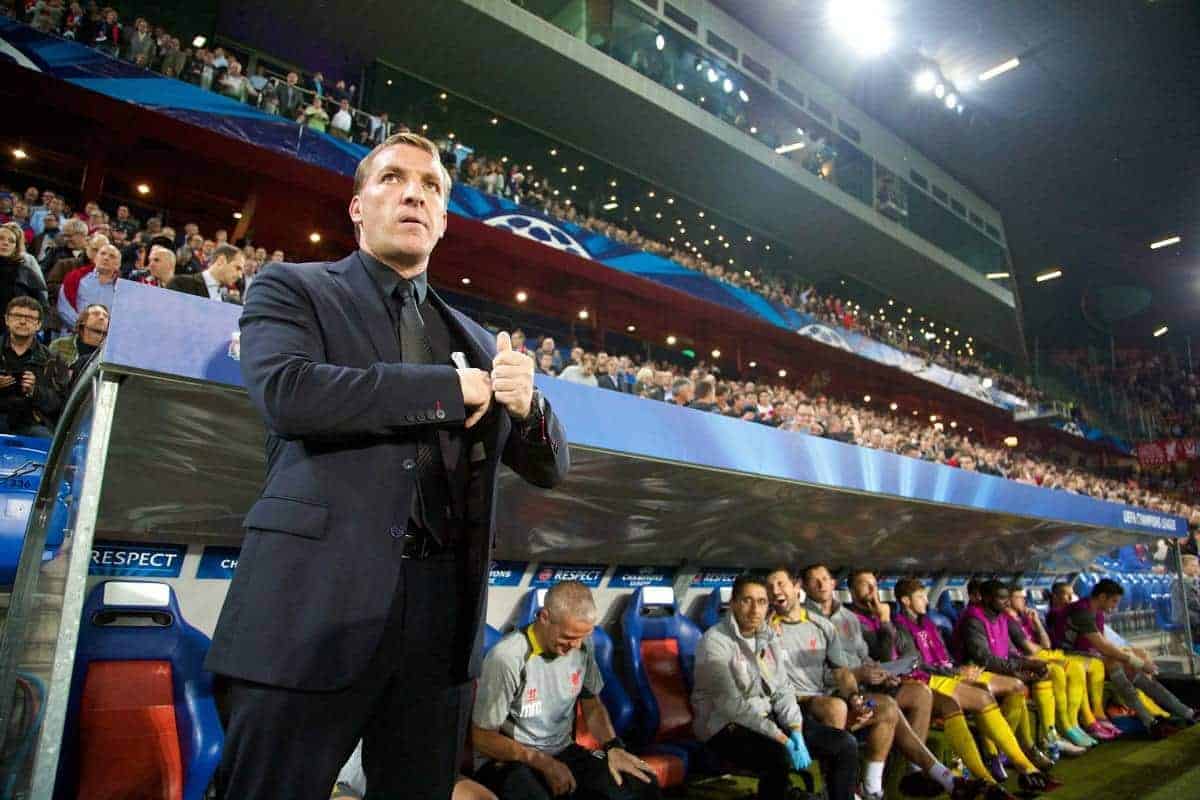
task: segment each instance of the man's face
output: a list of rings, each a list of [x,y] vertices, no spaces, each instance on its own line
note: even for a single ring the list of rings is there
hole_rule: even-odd
[[[582,348],[576,347],[571,350],[570,356],[572,363],[578,364],[582,364],[584,352]]]
[[[929,600],[927,591],[923,588],[914,592],[908,598],[908,604],[914,614],[918,616],[923,615],[928,612]],[[902,605],[905,600],[901,600]]]
[[[215,239],[216,243],[221,244],[227,243],[228,239],[228,233],[225,229],[220,229],[215,232]]]
[[[757,631],[762,625],[770,608],[766,588],[760,585],[751,583],[743,586],[741,590],[741,594],[731,600],[730,609],[739,628],[745,631],[753,630]]]
[[[360,192],[352,198],[349,209],[350,220],[361,226],[360,238],[366,250],[386,262],[396,261],[426,269],[430,254],[444,233],[447,219],[440,165],[435,155],[410,145],[396,145],[379,152],[369,165],[370,171]]]
[[[1093,595],[1095,609],[1101,611],[1107,614],[1111,614],[1117,610],[1121,599],[1121,595]]]
[[[1002,614],[1009,608],[1010,602],[1010,596],[1009,591],[1005,588],[1001,588],[996,591],[994,595],[988,597],[985,601],[988,610],[995,614]]]
[[[544,353],[553,354],[555,347],[555,343],[553,339],[549,337],[545,337],[541,343],[540,348]]]
[[[767,591],[773,610],[780,615],[787,615],[795,608],[799,601],[800,586],[792,580],[791,575],[785,570],[777,570],[767,575]]]
[[[1067,605],[1072,602],[1072,592],[1069,586],[1062,586],[1052,591],[1052,604],[1056,609]]]
[[[539,356],[539,365],[543,372],[549,372],[553,366],[553,358],[551,354],[541,353]]]
[[[1190,577],[1200,576],[1200,560],[1189,558],[1185,558],[1182,563],[1182,566],[1184,574]]]
[[[228,260],[220,256],[209,268],[212,275],[219,283],[227,287],[236,283],[243,275],[245,259],[244,255],[240,252]]]
[[[295,86],[298,80],[298,75],[294,72],[289,72],[287,76],[287,84],[291,86]]]
[[[543,608],[539,613],[539,620],[542,624],[543,631],[546,635],[546,641],[541,641],[542,646],[560,656],[565,655],[573,650],[578,649],[593,632],[595,625],[584,618],[576,618],[565,615],[560,621],[553,621],[547,610]]]
[[[267,258],[267,252],[265,248],[259,247],[254,250],[254,257],[260,264],[265,262]]]
[[[16,307],[6,312],[6,324],[10,335],[19,338],[27,338],[33,336],[38,331],[41,321],[41,315],[39,311],[30,308]]]
[[[1025,590],[1010,592],[1009,601],[1009,605],[1011,609],[1019,614],[1024,614],[1027,609],[1027,594]]]
[[[37,204],[39,196],[39,190],[35,187],[30,186],[24,191],[24,200],[28,205],[32,206]]]
[[[86,245],[87,240],[85,231],[74,230],[66,235],[66,242],[68,247],[76,250],[83,249]]]
[[[61,197],[54,196],[47,204],[50,211],[57,215],[61,216],[64,210],[64,202]]]
[[[118,249],[111,245],[106,245],[97,252],[95,263],[95,270],[100,283],[107,285],[113,283],[119,275],[121,259]]]
[[[0,229],[0,257],[9,258],[15,254],[17,249],[17,234],[10,228],[5,227]]]
[[[215,242],[211,240],[204,240],[202,244],[201,251],[205,259],[210,258],[216,246]]]
[[[818,603],[825,603],[833,599],[836,583],[827,568],[822,566],[811,570],[804,582],[804,588],[807,595]]]
[[[100,345],[106,337],[109,325],[109,319],[108,315],[94,310],[89,316],[80,332],[80,337],[85,344],[95,347]]]
[[[59,226],[59,221],[57,215],[50,213],[43,218],[43,227],[44,231],[49,232],[56,231]]]
[[[188,246],[194,251],[203,251],[204,240],[203,237],[198,234],[191,234],[188,239]]]
[[[876,576],[870,573],[864,573],[856,576],[850,587],[851,595],[856,604],[863,605],[870,605],[871,602],[878,597],[878,589]]]
[[[151,250],[148,260],[148,266],[151,273],[160,283],[164,282],[170,279],[174,273],[174,268],[166,251],[160,247],[156,247]]]
[[[512,334],[511,339],[514,350],[519,350],[525,345],[526,338],[523,332],[517,331]]]
[[[27,204],[23,201],[17,201],[13,206],[13,217],[19,220],[24,221],[28,219],[29,215],[29,209]]]
[[[187,223],[184,227],[185,236],[190,241],[192,237],[196,236],[199,232],[199,226],[195,223]]]
[[[122,205],[118,207],[117,216],[118,220],[124,221],[129,219],[130,214],[129,210],[127,206]]]

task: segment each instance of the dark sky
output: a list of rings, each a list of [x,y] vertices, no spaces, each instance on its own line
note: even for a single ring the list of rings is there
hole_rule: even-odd
[[[1195,0],[1100,0],[908,2],[888,0],[898,38],[889,53],[867,62],[854,56],[826,25],[825,3],[788,0],[713,0],[718,6],[777,46],[996,206],[1004,218],[1019,285],[1028,341],[1072,343],[1107,338],[1098,329],[1112,329],[1119,344],[1148,344],[1158,323],[1170,324],[1171,332],[1163,341],[1181,344],[1183,334],[1200,335],[1200,31],[1200,3]],[[967,110],[961,117],[913,91],[912,78],[923,63],[937,64],[947,77],[974,76],[1016,55],[1022,66],[989,82],[961,87]],[[1061,280],[1035,285],[1033,274],[1060,265],[1067,275]],[[1183,236],[1183,244],[1151,252],[1149,242],[1170,234]]]

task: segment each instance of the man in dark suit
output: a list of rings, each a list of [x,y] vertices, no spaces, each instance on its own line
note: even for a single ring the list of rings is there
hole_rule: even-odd
[[[241,321],[241,364],[249,396],[267,423],[268,476],[261,496],[247,515],[239,566],[219,619],[206,666],[227,679],[229,708],[225,749],[216,784],[224,797],[242,800],[325,800],[340,768],[361,737],[368,789],[375,798],[450,798],[470,710],[472,679],[479,674],[498,469],[503,462],[530,483],[548,488],[559,482],[568,470],[567,442],[559,422],[533,385],[530,357],[512,351],[507,332],[493,340],[480,326],[446,304],[427,284],[428,257],[445,230],[450,177],[440,165],[435,144],[415,134],[398,134],[373,150],[359,165],[349,210],[361,249],[336,263],[268,265],[254,280]]]
[[[168,289],[220,302],[240,302],[240,296],[235,287],[242,278],[245,260],[243,250],[229,244],[221,244],[215,248],[208,267],[198,274],[193,275],[183,274],[174,276],[167,285]]]
[[[281,116],[294,121],[303,103],[303,96],[302,91],[298,84],[298,75],[294,72],[289,72],[286,78],[286,82],[278,87],[277,93],[278,101],[278,111]]]

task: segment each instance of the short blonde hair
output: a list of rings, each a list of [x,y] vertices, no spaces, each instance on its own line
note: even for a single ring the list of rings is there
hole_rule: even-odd
[[[414,147],[423,150],[433,156],[438,166],[438,170],[443,184],[443,205],[448,207],[452,181],[452,177],[441,161],[440,151],[432,141],[418,134],[407,131],[392,134],[380,144],[374,147],[358,164],[354,175],[353,194],[358,195],[367,181],[373,161],[379,153],[392,147],[403,145]]]

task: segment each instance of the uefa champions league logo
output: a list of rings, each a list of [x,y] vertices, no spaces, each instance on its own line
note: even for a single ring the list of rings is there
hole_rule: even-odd
[[[233,331],[230,336],[230,340],[227,353],[230,358],[235,361],[240,361],[240,331]]]
[[[817,323],[811,323],[799,329],[798,333],[821,342],[829,346],[839,348],[853,353],[853,349],[844,337],[831,328]]]
[[[482,221],[487,225],[503,229],[511,233],[572,254],[584,258],[591,259],[591,257],[577,240],[560,228],[545,220],[539,218],[517,213],[497,215]]]

